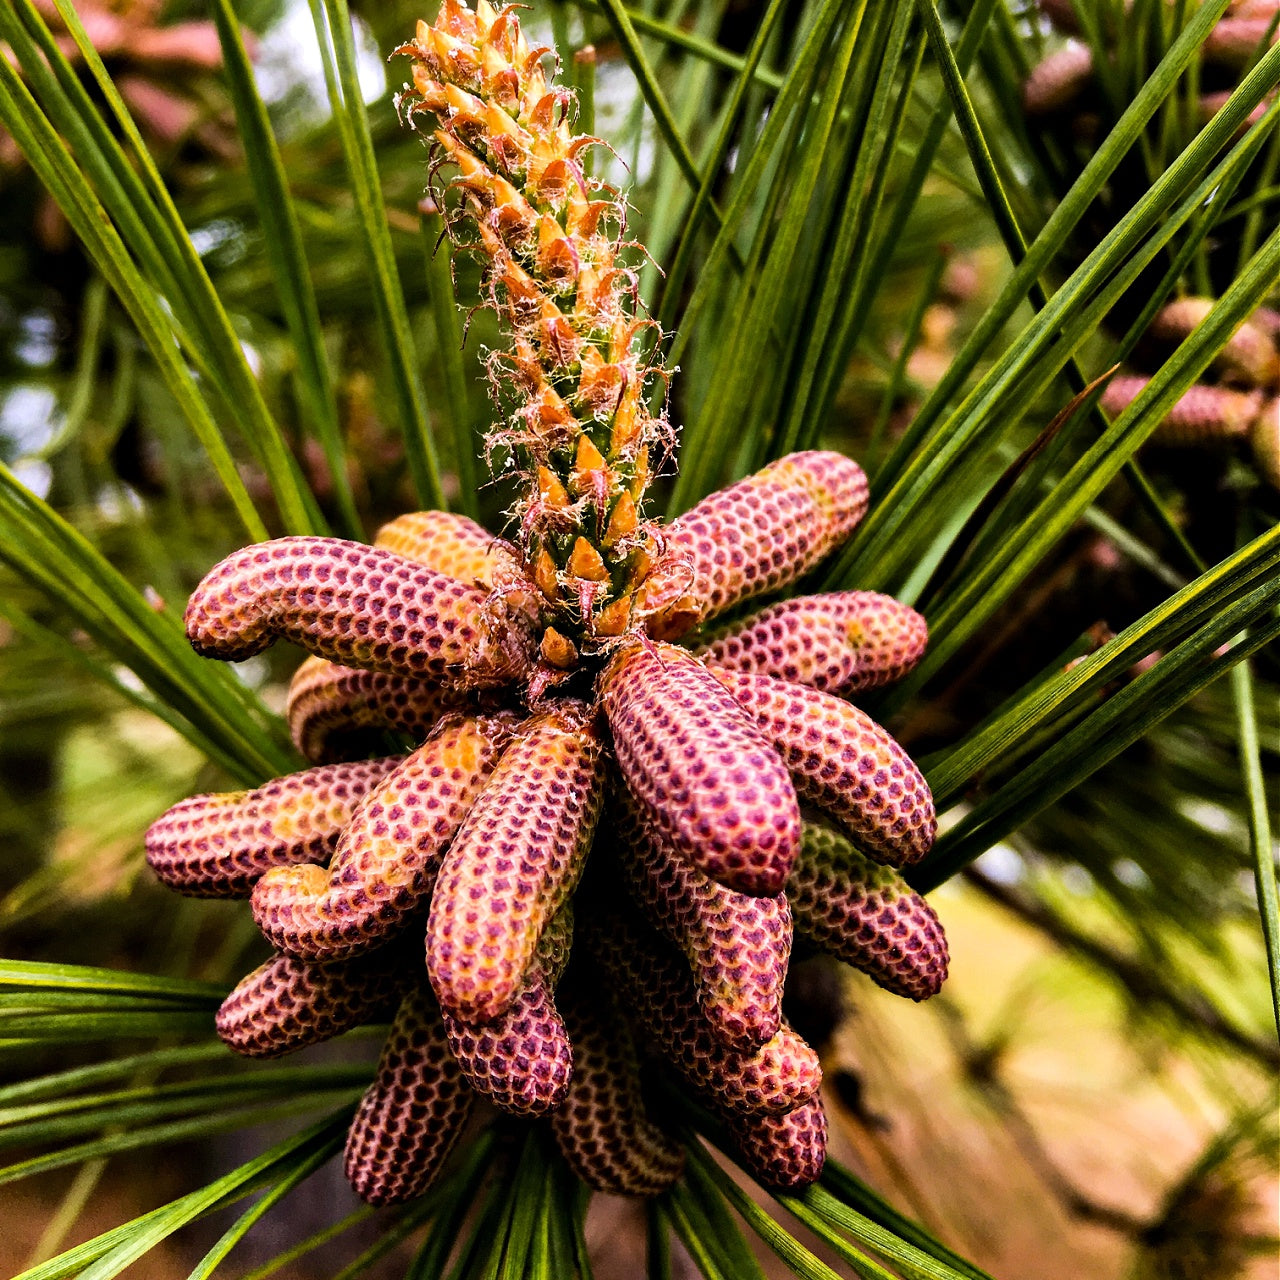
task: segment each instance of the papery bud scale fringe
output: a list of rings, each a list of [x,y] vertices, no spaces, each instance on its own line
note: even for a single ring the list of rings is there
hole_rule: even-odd
[[[660,1054],[698,1091],[723,1110],[748,1114],[783,1114],[815,1096],[822,1079],[817,1054],[786,1024],[765,1044],[744,1051],[727,1046],[704,1017],[686,968],[674,957],[660,950],[630,922],[611,917],[592,920],[589,930],[583,925],[589,948],[619,991],[619,1002],[653,1040]]]
[[[638,309],[634,270],[622,260],[617,236],[626,221],[617,193],[588,181],[578,156],[597,140],[571,135],[573,93],[556,86],[528,47],[513,12],[448,5],[436,27],[419,26],[417,40],[398,51],[413,57],[414,87],[400,98],[405,112],[435,115],[437,152],[459,171],[450,188],[461,198],[438,195],[454,241],[482,258],[484,295],[510,338],[511,350],[493,358],[490,369],[507,419],[489,443],[509,449],[524,489],[518,504],[523,560],[541,588],[544,659],[552,669],[573,665],[581,648],[620,634],[631,614],[630,598],[647,563],[650,537],[640,515],[652,449],[666,443],[671,429],[648,409],[651,388],[666,376],[637,339],[651,324]]]
[[[799,597],[784,601],[707,635],[694,652],[706,665],[744,673],[768,675],[833,694],[847,695],[898,680],[917,664],[927,645],[927,624],[918,612],[886,595],[873,592],[853,591]]]
[[[584,984],[569,994],[562,1013],[574,1047],[576,1067],[564,1102],[551,1116],[551,1128],[560,1151],[579,1178],[596,1191],[645,1197],[662,1193],[677,1181],[686,1162],[682,1148],[647,1118],[641,1093],[639,1067],[629,1033],[605,993]]]
[[[822,825],[806,821],[802,850],[786,887],[797,932],[829,954],[867,973],[877,984],[894,993],[918,1001],[936,995],[948,973],[947,939],[932,907],[892,870],[864,858],[842,834]]]
[[[785,895],[767,898],[735,893],[707,877],[667,844],[646,819],[622,786],[612,821],[620,843],[618,863],[633,897],[655,927],[682,951],[688,961],[704,1014],[725,1041],[741,1048],[760,1045],[779,1030],[783,992],[792,941],[791,913]]]
[[[917,766],[890,735],[856,707],[824,693],[770,677],[719,671],[714,673],[773,742],[790,772],[799,795],[837,820],[868,855],[894,866],[912,865],[930,850],[937,830],[932,794]]]
[[[598,681],[600,698],[612,732],[615,757],[630,790],[649,819],[680,853],[711,878],[738,892],[770,897],[780,892],[799,848],[800,819],[795,790],[778,753],[754,722],[697,659],[683,649],[671,645],[634,642],[618,650]]]
[[[245,1056],[263,1058],[280,1056],[332,1038],[355,1027],[391,1017],[411,977],[399,949],[333,964],[321,964],[278,955],[241,980],[223,1002],[216,1017],[217,1034],[230,1048]]]
[[[602,803],[605,761],[602,744],[586,706],[566,699],[523,725],[445,856],[435,888],[427,930],[426,956],[431,983],[444,1009],[468,1022],[483,1022],[502,1014],[515,999],[543,930],[572,894],[582,870]]]
[[[363,1097],[347,1136],[344,1163],[346,1178],[363,1200],[374,1205],[398,1204],[424,1193],[438,1176],[469,1117],[475,1096],[449,1050],[443,1022],[423,982],[403,997],[381,1056],[375,1080]]]
[[[277,778],[253,790],[192,796],[180,802],[152,823],[145,836],[146,860],[161,881],[188,896],[247,898],[260,877],[273,868],[326,861],[359,803],[401,763],[403,756],[380,759],[322,766]]]
[[[274,947],[289,954],[312,959],[335,959],[368,950],[395,932],[413,912],[426,908],[444,851],[483,791],[518,721],[513,712],[478,718],[454,716],[443,721],[426,743],[411,755],[367,799],[342,834],[330,866],[287,867],[273,871],[258,881],[252,900],[255,921]]]

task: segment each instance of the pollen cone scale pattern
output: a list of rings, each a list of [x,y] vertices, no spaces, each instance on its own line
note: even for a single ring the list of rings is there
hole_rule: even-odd
[[[553,996],[569,958],[572,935],[572,907],[565,907],[549,923],[527,968],[522,987],[502,1014],[480,1025],[469,1023],[445,1011],[444,1020],[450,1048],[472,1087],[508,1113],[528,1116],[541,1115],[555,1109],[564,1099],[574,1070],[574,1053]]]
[[[352,1028],[385,1019],[394,1009],[408,982],[404,958],[392,948],[354,963],[322,964],[279,954],[243,979],[221,1005],[215,1022],[219,1036],[235,1051],[249,1057],[277,1057],[332,1038]]]
[[[423,982],[409,991],[401,1002],[380,1059],[375,1080],[364,1095],[347,1136],[344,1169],[349,1182],[363,1199],[374,1205],[392,1204],[413,1198],[429,1188],[458,1138],[471,1112],[475,1097],[450,1051],[442,1018]]]
[[[876,860],[894,866],[915,864],[930,850],[937,830],[932,796],[921,772],[900,745],[862,711],[836,697],[767,676],[720,671],[716,677],[751,716],[785,762],[800,796],[831,815]]]
[[[515,728],[513,715],[502,713],[489,717],[452,717],[441,723],[421,747],[402,762],[362,804],[344,830],[328,868],[306,865],[273,869],[254,887],[252,904],[255,921],[269,941],[284,953],[315,960],[344,958],[371,949],[429,900],[445,851],[485,787]]]
[[[565,701],[557,711],[542,713],[524,724],[446,853],[434,891],[426,936],[427,969],[441,1006],[465,1022],[485,1023],[504,1013],[516,997],[542,933],[573,892],[584,865],[603,797],[603,749],[585,706]]]
[[[308,759],[321,764],[340,759],[361,744],[353,736],[385,730],[420,742],[447,711],[460,709],[464,700],[452,691],[401,675],[352,668],[311,656],[298,667],[289,688],[286,715],[293,744]]]
[[[684,1166],[684,1150],[647,1117],[642,1096],[640,1067],[632,1037],[603,990],[584,976],[564,1007],[565,1024],[575,1046],[576,1066],[566,1099],[552,1116],[552,1128],[558,1147],[576,1174],[595,1190],[630,1195],[653,1195],[665,1190],[679,1178]]]
[[[281,637],[321,657],[346,665],[420,678],[480,684],[502,683],[515,673],[501,656],[493,656],[482,618],[484,594],[392,552],[336,538],[286,537],[245,548],[227,557],[207,575],[190,598],[184,619],[189,640],[200,655],[234,661],[253,656]]]
[[[779,754],[746,712],[693,655],[678,646],[638,641],[619,649],[599,680],[601,701],[612,732],[615,757],[631,794],[650,822],[675,849],[709,877],[737,892],[771,897],[781,891],[799,849],[801,823],[794,785]]]
[[[681,950],[689,964],[703,1013],[727,1041],[748,1046],[764,1043],[780,1029],[783,991],[792,942],[792,916],[786,896],[762,897],[736,893],[713,881],[680,855],[648,821],[624,787],[619,787],[614,821],[620,846],[618,862],[632,896],[657,929]]]
[[[908,672],[922,658],[927,642],[927,626],[923,617],[910,607],[880,593],[851,591],[799,597],[766,608],[749,618],[708,633],[695,651],[705,664],[745,674],[767,675],[829,693],[845,696],[892,682]]]
[[[146,860],[162,882],[189,896],[248,898],[258,879],[274,868],[326,861],[361,801],[402,762],[400,756],[325,765],[277,778],[253,790],[193,796],[174,806],[149,826],[145,839]]]
[[[921,657],[927,629],[914,611],[869,591],[788,597],[712,631],[702,625],[760,594],[785,590],[841,546],[866,510],[867,481],[854,461],[823,450],[791,454],[706,499],[665,528],[643,516],[645,488],[671,433],[650,392],[667,375],[653,361],[622,244],[622,197],[585,179],[571,100],[521,34],[515,11],[449,1],[402,51],[414,60],[406,113],[434,117],[438,172],[455,176],[440,202],[455,246],[477,253],[507,344],[491,358],[503,415],[487,442],[510,458],[517,491],[508,541],[453,513],[411,512],[382,526],[375,547],[323,537],[287,537],[232,553],[195,589],[186,614],[189,639],[202,655],[236,661],[282,638],[310,650],[289,691],[290,731],[315,766],[250,791],[183,800],[151,827],[147,854],[158,875],[181,893],[245,897],[278,955],[236,987],[218,1017],[229,1046],[252,1057],[283,1054],[397,1012],[380,1065],[350,1131],[345,1169],[356,1191],[375,1205],[416,1197],[439,1176],[478,1094],[518,1117],[546,1115],[566,1162],[595,1189],[656,1195],[681,1175],[683,1151],[644,1114],[637,1051],[690,1086],[722,1116],[748,1168],[770,1185],[796,1187],[819,1176],[824,1138],[818,1058],[781,1017],[792,929],[912,1000],[933,994],[945,973],[946,944],[932,911],[880,862],[914,862],[932,839],[932,800],[905,750],[841,697],[900,677]],[[348,760],[385,732],[408,740],[403,755]],[[801,820],[802,798],[846,833]]]
[[[868,485],[861,466],[840,454],[823,450],[786,455],[755,474],[707,497],[677,519],[666,532],[666,552],[644,587],[644,606],[653,613],[649,631],[660,639],[678,639],[694,621],[706,620],[754,596],[779,589],[807,573],[846,540],[866,512]]]
[[[826,1159],[827,1119],[820,1101],[815,1099],[781,1116],[757,1116],[730,1119],[729,1129],[744,1167],[766,1187],[776,1191],[797,1191],[815,1182],[820,1175]]]
[[[631,920],[602,913],[584,933],[590,953],[624,997],[624,1003],[659,1052],[692,1087],[719,1110],[732,1114],[784,1114],[815,1097],[821,1081],[821,1069],[816,1053],[785,1022],[765,1044],[742,1049],[727,1044],[701,1012],[691,980],[678,961]]]
[[[786,892],[798,933],[821,949],[868,974],[879,986],[917,1002],[938,993],[947,975],[949,956],[945,934],[933,908],[892,869],[866,858],[843,834],[817,820],[806,822],[801,853],[791,873]]]

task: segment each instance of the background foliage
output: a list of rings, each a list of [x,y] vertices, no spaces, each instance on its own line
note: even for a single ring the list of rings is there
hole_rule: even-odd
[[[1181,394],[1280,281],[1280,48],[1261,48],[1207,124],[1195,112],[1200,47],[1228,1],[1077,5],[1128,49],[1101,127],[1086,148],[1066,148],[1027,121],[1020,85],[1039,57],[1060,42],[1034,10],[1010,0],[552,0],[528,24],[565,52],[583,129],[611,139],[592,163],[630,190],[630,233],[649,247],[641,279],[679,369],[671,420],[683,425],[679,471],[662,488],[670,511],[796,447],[837,447],[864,461],[874,485],[871,516],[816,586],[888,590],[927,612],[930,652],[918,673],[870,706],[921,757],[946,830],[917,881],[938,890],[958,960],[937,1009],[898,1008],[823,971],[802,972],[796,1015],[824,1019],[846,1164],[782,1205],[750,1198],[697,1143],[686,1182],[612,1232],[598,1203],[586,1221],[599,1274],[970,1277],[1059,1248],[1064,1267],[1169,1276],[1241,1275],[1269,1256],[1278,929],[1267,787],[1277,778],[1280,497],[1239,457],[1141,449]],[[284,532],[365,536],[405,508],[451,504],[500,528],[509,496],[476,456],[489,415],[480,361],[494,337],[488,313],[461,314],[476,268],[443,254],[420,142],[393,109],[402,69],[384,57],[411,30],[413,6],[279,0],[114,6],[137,31],[183,19],[216,55],[197,69],[141,67],[152,88],[196,102],[182,129],[137,90],[129,41],[98,55],[86,4],[17,0],[0,10],[0,1195],[37,1206],[24,1274],[588,1275],[584,1200],[538,1136],[498,1129],[478,1138],[434,1193],[398,1215],[316,1206],[378,1041],[261,1068],[232,1063],[212,1036],[210,1011],[258,947],[246,912],[173,900],[148,881],[140,834],[162,808],[192,791],[256,781],[297,766],[277,714],[293,657],[279,651],[234,669],[195,658],[180,631],[185,594],[211,563],[248,540]],[[1194,291],[1218,300],[1204,323],[1170,355],[1139,398],[1112,422],[1096,405],[1100,379],[1132,350],[1164,299]],[[1093,1089],[1144,1098],[1147,1115],[1124,1114],[1141,1134],[1163,1133],[1137,1178],[1084,1158]],[[969,1177],[1015,1217],[995,1231]],[[857,1013],[841,1024],[827,1006],[842,993]],[[670,1098],[690,1135],[709,1126]]]

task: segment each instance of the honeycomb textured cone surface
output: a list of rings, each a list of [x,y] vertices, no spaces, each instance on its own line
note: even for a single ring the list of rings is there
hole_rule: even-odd
[[[564,1019],[576,1051],[573,1077],[564,1101],[551,1117],[551,1126],[558,1148],[578,1177],[595,1191],[636,1196],[656,1196],[674,1184],[683,1172],[685,1160],[683,1149],[647,1118],[642,1097],[639,1066],[630,1035],[606,996],[597,989],[588,989],[585,982],[569,993],[564,1008]]]
[[[1160,421],[1150,437],[1153,441],[1170,446],[1195,446],[1217,441],[1236,439],[1247,435],[1263,404],[1263,394],[1259,391],[1242,391],[1196,383],[1185,392]],[[1108,414],[1118,417],[1149,384],[1150,379],[1136,376],[1119,376],[1111,380],[1103,393],[1101,404]]]
[[[501,570],[510,570],[518,564],[518,552],[511,545],[489,533],[483,526],[463,515],[439,511],[419,511],[402,515],[383,525],[377,533],[374,544],[434,570],[456,581],[487,591],[494,586],[495,576]]]
[[[513,6],[443,0],[439,15],[396,52],[412,58],[412,85],[396,98],[403,119],[433,131],[432,195],[453,249],[478,259],[482,297],[502,338],[487,360],[497,414],[484,445],[511,482],[509,543],[455,513],[413,511],[382,526],[373,547],[330,537],[286,537],[244,548],[214,566],[190,597],[185,623],[197,654],[240,661],[284,638],[308,651],[288,696],[290,736],[318,767],[252,792],[186,801],[155,825],[153,863],[185,892],[249,895],[256,925],[279,952],[224,1000],[217,1027],[229,1046],[253,1058],[283,1054],[395,1011],[375,1076],[347,1133],[345,1175],[370,1205],[396,1204],[423,1194],[440,1175],[479,1095],[514,1117],[546,1119],[566,1160],[593,1188],[654,1196],[679,1179],[687,1153],[644,1114],[636,1043],[727,1120],[749,1166],[772,1187],[800,1188],[820,1172],[825,1139],[819,1058],[780,1012],[794,925],[789,884],[814,935],[910,995],[924,988],[923,962],[946,942],[901,930],[925,918],[889,873],[821,848],[803,865],[800,791],[843,821],[877,856],[912,862],[932,840],[933,808],[917,769],[883,730],[835,696],[881,685],[911,668],[927,641],[923,618],[871,591],[801,597],[711,633],[694,629],[809,573],[849,537],[867,509],[868,480],[852,459],[820,450],[792,454],[709,497],[666,527],[643,512],[649,480],[670,462],[676,437],[662,409],[664,337],[638,297],[644,248],[626,240],[627,197],[592,177],[583,155],[601,140],[574,134],[575,95],[556,83],[553,50],[529,46]],[[342,764],[386,732],[422,743],[407,757]],[[618,790],[611,851],[595,835],[608,784]],[[576,961],[569,967],[575,896],[586,903]],[[581,894],[577,894],[593,841],[603,845]]]
[[[379,1062],[376,1079],[364,1095],[348,1133],[344,1161],[345,1176],[360,1197],[374,1206],[401,1203],[424,1193],[436,1179],[470,1115],[475,1096],[449,1050],[441,1016],[423,983],[413,988],[401,1002]]]
[[[825,1164],[828,1130],[827,1120],[820,1096],[814,1098],[789,1113],[779,1116],[728,1117],[728,1125],[742,1165],[766,1188],[777,1191],[798,1191],[818,1180]]]
[[[1248,388],[1263,387],[1275,381],[1280,374],[1280,363],[1275,342],[1263,328],[1245,319],[1214,357],[1212,366],[1224,379]],[[1168,347],[1180,344],[1205,320],[1218,301],[1214,298],[1193,296],[1178,299],[1161,308],[1152,321],[1145,336]]]
[[[717,671],[716,676],[755,720],[780,753],[800,796],[837,820],[868,855],[894,866],[911,865],[930,850],[937,830],[932,794],[917,766],[890,735],[856,707],[824,693],[769,677]]]
[[[693,651],[705,664],[747,674],[767,675],[834,694],[846,695],[894,682],[913,668],[926,650],[928,634],[924,618],[912,608],[880,593],[852,591],[798,597],[774,605],[711,634]]]
[[[481,1023],[501,1015],[516,998],[542,933],[573,892],[583,868],[602,803],[605,762],[603,745],[585,705],[564,699],[555,709],[535,716],[522,726],[447,852],[436,883],[427,930],[427,966],[433,988],[443,1008],[466,1022]]]
[[[314,656],[302,662],[291,682],[286,713],[293,742],[309,760],[341,759],[353,732],[379,728],[399,732],[420,743],[443,713],[461,708],[465,699],[457,690],[440,687],[406,675],[345,667]],[[486,590],[492,588],[495,569],[512,569],[516,564],[514,549],[465,516],[439,511],[419,511],[400,516],[381,527],[373,546],[396,554],[461,583]]]
[[[509,1114],[530,1117],[548,1114],[564,1101],[573,1069],[574,1051],[550,988],[536,960],[514,1000],[501,1015],[483,1024],[471,1024],[444,1013],[450,1046],[472,1088]]]
[[[645,607],[655,613],[649,628],[656,639],[673,639],[696,620],[692,615],[669,628],[663,625],[663,609],[687,595],[696,602],[701,619],[708,619],[754,596],[779,589],[804,575],[847,539],[866,511],[868,493],[866,476],[856,462],[835,452],[809,451],[788,455],[733,485],[709,495],[664,530],[665,553],[645,588]]]
[[[334,538],[288,537],[240,549],[214,567],[192,594],[184,617],[189,641],[200,655],[234,661],[259,653],[278,638],[290,640],[318,656],[343,665],[469,685],[491,684],[511,679],[516,673],[508,657],[492,645],[484,619],[485,594],[387,550]]]
[[[724,1113],[779,1114],[792,1110],[815,1095],[821,1083],[821,1070],[816,1053],[786,1024],[765,1044],[747,1050],[727,1046],[704,1016],[683,961],[660,950],[631,922],[618,917],[594,921],[585,933],[590,950],[617,989],[620,1004],[636,1019],[664,1058],[702,1095]]]
[[[600,698],[612,732],[615,758],[630,791],[645,814],[670,844],[705,874],[734,891],[772,898],[781,891],[799,848],[801,822],[795,789],[777,750],[741,706],[689,652],[671,645],[636,642],[619,650],[599,679]]]
[[[217,1034],[231,1048],[244,1056],[264,1058],[276,1057],[332,1038],[353,1028],[393,1014],[408,979],[402,955],[380,953],[359,959],[324,965],[279,954],[244,978],[223,1002],[216,1017]]]
[[[255,887],[252,900],[255,922],[273,946],[286,953],[308,959],[336,959],[372,949],[396,931],[414,912],[426,909],[444,852],[488,782],[517,722],[511,712],[488,717],[449,717],[425,743],[402,762],[367,799],[344,830],[328,869],[314,866],[280,868],[264,876]]]
[[[474,1091],[488,1097],[502,1110],[520,1116],[543,1115],[560,1105],[566,1095],[574,1067],[574,1051],[554,999],[555,988],[568,960],[572,936],[571,907],[566,907],[547,925],[517,998],[504,1013],[482,1025],[468,1024],[444,1011],[443,1018],[451,1050]]]
[[[893,870],[865,859],[843,835],[823,825],[807,821],[802,849],[786,888],[797,932],[831,955],[863,971],[885,989],[917,1001],[936,995],[947,975],[949,958],[946,936],[933,908]]]
[[[352,740],[351,735],[370,730],[385,730],[400,733],[419,743],[426,738],[442,716],[465,705],[465,695],[415,678],[387,673],[359,670],[310,656],[296,670],[289,688],[286,712],[292,742],[307,759],[319,762],[342,758]]]
[[[356,808],[401,762],[402,756],[322,766],[277,778],[253,790],[193,796],[179,802],[149,826],[145,839],[146,860],[161,881],[188,896],[247,898],[260,877],[272,869],[327,860]]]
[[[733,892],[704,875],[661,837],[641,814],[635,801],[620,787],[612,824],[620,844],[618,861],[631,893],[651,923],[682,951],[689,965],[704,1015],[725,1041],[741,1048],[762,1044],[778,1031],[781,1021],[782,999],[792,941],[792,918],[785,895],[763,898]]]

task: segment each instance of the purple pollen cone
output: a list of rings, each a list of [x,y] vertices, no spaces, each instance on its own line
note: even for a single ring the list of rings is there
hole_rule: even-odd
[[[484,623],[484,594],[392,552],[334,538],[287,537],[237,550],[213,568],[192,594],[185,615],[187,637],[202,656],[236,661],[259,653],[277,639],[289,640],[319,656],[344,665],[466,685],[506,682],[516,674],[505,654],[494,651]]]
[[[669,461],[675,434],[654,394],[668,380],[625,239],[625,195],[589,177],[580,156],[599,139],[574,135],[574,94],[555,82],[554,59],[524,39],[514,7],[449,0],[399,51],[412,59],[412,84],[398,100],[407,120],[431,118],[434,194],[453,245],[481,258],[482,304],[495,311],[502,344],[489,361],[502,412],[484,444],[509,462],[509,542],[453,512],[411,511],[381,526],[374,545],[317,536],[284,537],[234,551],[207,574],[188,601],[186,632],[198,654],[235,662],[284,639],[308,650],[287,695],[290,737],[312,767],[249,790],[182,800],[150,827],[146,857],[163,882],[186,895],[244,897],[276,956],[237,985],[218,1011],[218,1034],[241,1055],[272,1058],[395,1013],[376,1073],[347,1134],[346,1177],[370,1205],[394,1204],[424,1193],[440,1175],[478,1096],[516,1117],[546,1117],[563,1158],[584,1182],[601,1191],[656,1196],[681,1177],[686,1152],[644,1113],[638,1048],[647,1068],[674,1073],[726,1121],[744,1167],[773,1189],[798,1189],[819,1177],[826,1148],[819,1058],[781,1015],[794,931],[911,1000],[933,995],[947,973],[946,940],[931,908],[890,869],[922,859],[935,837],[934,805],[922,774],[894,738],[841,697],[897,680],[921,659],[928,629],[917,612],[877,592],[844,591],[782,599],[714,628],[703,625],[809,575],[851,535],[868,506],[868,481],[857,462],[830,450],[792,453],[704,499],[668,525],[646,514],[647,487]],[[390,731],[416,747],[406,755],[346,762]],[[802,819],[802,800],[840,829]]]
[[[187,896],[247,898],[258,880],[270,870],[302,863],[322,863],[328,858],[358,806],[401,762],[401,756],[322,766],[277,778],[253,790],[192,796],[178,803],[152,823],[145,836],[146,860],[162,882]]]
[[[599,679],[600,698],[612,732],[615,758],[632,795],[659,832],[699,870],[732,891],[771,898],[781,891],[799,850],[801,826],[796,790],[776,749],[743,709],[694,656],[673,645],[636,642],[620,649]]]
[[[278,868],[264,876],[254,888],[252,903],[255,921],[272,944],[288,954],[311,959],[341,959],[374,948],[397,931],[407,917],[427,904],[446,848],[484,788],[515,728],[515,716],[504,713],[489,718],[450,717],[368,797],[344,830],[329,868],[312,865]]]
[[[619,786],[612,819],[620,844],[618,862],[631,894],[650,922],[686,955],[704,1014],[727,1042],[744,1048],[764,1043],[778,1031],[781,1020],[781,1004],[792,940],[792,914],[785,895],[768,898],[736,893],[713,881],[681,856],[644,816],[624,786]]]

